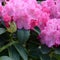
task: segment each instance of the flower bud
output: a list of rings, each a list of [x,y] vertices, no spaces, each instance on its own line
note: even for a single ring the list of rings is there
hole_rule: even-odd
[[[7,31],[11,33],[12,33],[16,32],[17,28],[15,22],[14,23],[13,21],[9,23],[10,25],[11,26],[7,28]]]

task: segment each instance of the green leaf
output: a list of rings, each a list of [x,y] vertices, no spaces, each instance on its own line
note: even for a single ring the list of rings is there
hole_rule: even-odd
[[[44,60],[50,60],[50,56],[48,55],[43,55],[39,57],[41,58],[39,59]]]
[[[28,60],[28,56],[25,49],[20,45],[18,44],[16,44],[14,45],[16,49],[20,55],[23,59],[24,60]]]
[[[12,60],[10,57],[6,56],[2,56],[1,58],[0,56],[0,60]]]
[[[50,52],[50,48],[49,48],[46,46],[42,45],[40,49],[43,55],[44,54],[48,54]]]
[[[28,39],[30,35],[30,31],[28,30],[20,29],[22,30],[18,30],[17,33],[18,41],[19,39],[20,43],[25,43]]]
[[[19,54],[13,46],[8,48],[9,57],[10,57],[14,60],[20,60],[20,58]]]
[[[51,60],[57,60],[56,57],[52,57]]]
[[[55,56],[54,57],[58,60],[60,60],[60,55],[59,54],[55,54]]]
[[[55,53],[56,54],[60,54],[60,47],[59,47],[55,48],[54,54]]]
[[[32,49],[29,53],[29,55],[35,58],[40,58],[40,57],[42,54],[38,48],[35,48],[35,50]]]
[[[6,32],[7,31],[3,28],[0,28],[0,35]]]

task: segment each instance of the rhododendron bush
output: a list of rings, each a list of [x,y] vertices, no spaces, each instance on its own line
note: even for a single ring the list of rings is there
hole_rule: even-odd
[[[0,0],[0,60],[60,60],[60,0],[46,0],[42,1],[30,0]]]

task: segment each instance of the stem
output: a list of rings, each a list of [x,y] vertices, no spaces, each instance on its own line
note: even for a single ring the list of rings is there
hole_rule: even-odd
[[[0,52],[4,51],[6,49],[16,43],[17,43],[19,42],[14,41],[12,42],[11,42],[1,48],[0,47]]]
[[[37,34],[41,33],[39,32],[35,29],[33,29]]]

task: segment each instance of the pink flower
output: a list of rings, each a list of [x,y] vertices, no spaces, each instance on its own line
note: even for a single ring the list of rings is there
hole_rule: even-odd
[[[13,15],[13,20],[14,20],[16,24],[18,29],[22,29],[22,28],[26,29],[30,29],[32,25],[31,26],[31,21],[34,20],[38,20],[38,19],[40,15],[40,6],[41,8],[40,4],[38,4],[36,0],[2,0],[4,1],[6,2],[5,6],[3,6],[3,10],[1,4],[0,7],[1,5],[0,9],[1,7],[0,11],[2,15],[1,15],[3,19],[7,26],[10,21],[11,23],[11,18]],[[3,1],[1,0],[1,2]],[[31,7],[31,5],[32,5],[32,6]],[[1,10],[2,10],[2,11],[1,12]]]
[[[9,2],[12,3],[15,10],[14,11],[14,15],[13,16],[14,20],[16,23],[18,29],[22,29],[22,28],[26,29],[30,29],[31,27],[31,20],[38,20],[38,19],[40,15],[40,4],[38,4],[36,0],[19,0],[17,1],[13,0],[13,3],[12,0]],[[8,1],[7,5],[9,3]],[[21,3],[20,4],[20,2],[21,2]],[[32,6],[31,7],[31,5],[32,5]]]
[[[9,27],[9,22],[11,22],[11,17],[7,15],[5,15],[4,14],[3,19],[6,25],[6,27]]]
[[[3,20],[5,23],[6,27],[9,27],[9,23],[11,22],[11,17],[12,17],[14,13],[14,8],[13,10],[12,4],[5,4],[7,5],[3,6],[2,12],[2,16]]]
[[[19,21],[16,21],[17,27],[18,29],[22,29],[22,28],[26,29],[30,29],[30,20],[28,16],[26,15],[22,15],[24,16],[20,16],[20,18],[16,19]],[[28,21],[28,19],[29,19],[29,20]]]
[[[2,15],[3,6],[1,5],[1,1],[0,4],[0,18]]]
[[[11,0],[7,1],[9,0],[4,0],[6,3],[4,7],[3,5],[2,16],[5,23],[7,20],[7,25],[11,20],[12,15],[13,17],[13,22],[14,20],[16,24],[18,29],[22,29],[22,28],[26,29],[30,29],[35,27],[38,23],[37,22],[39,19],[41,14],[40,13],[41,9],[41,5],[36,2],[38,1],[34,0]],[[34,26],[32,25],[32,21],[34,21]],[[31,5],[32,5],[32,6],[31,7]]]
[[[59,7],[60,5],[59,1],[60,2],[59,0],[47,0],[45,1],[44,1],[41,3],[43,10],[49,12],[50,14],[50,18],[58,18],[60,15],[59,13],[60,11]],[[59,5],[59,6],[58,7],[58,5]]]
[[[34,27],[38,26],[38,20],[31,20],[31,29],[33,30]]]
[[[55,44],[60,45],[60,19],[51,19],[50,21],[49,19],[44,29],[42,30],[41,31],[40,37],[41,39],[41,43],[45,44],[49,47],[51,47],[55,45]]]
[[[45,13],[47,12],[39,11],[41,12],[40,15],[40,16],[38,20],[38,27],[41,29],[39,30],[43,30],[46,25],[46,24],[49,19],[49,14]]]

